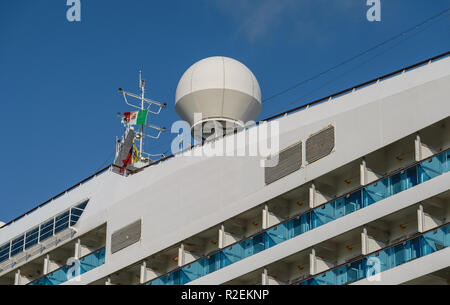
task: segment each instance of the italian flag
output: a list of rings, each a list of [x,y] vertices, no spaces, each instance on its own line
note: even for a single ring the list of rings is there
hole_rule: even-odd
[[[147,117],[148,111],[149,110],[144,110],[140,111],[132,112],[130,115],[130,121],[129,119],[130,124],[135,125],[145,125]]]

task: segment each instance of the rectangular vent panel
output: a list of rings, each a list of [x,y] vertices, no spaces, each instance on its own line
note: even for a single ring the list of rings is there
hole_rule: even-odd
[[[302,142],[298,142],[292,146],[280,152],[279,157],[278,164],[273,167],[265,167],[265,183],[269,184],[291,173],[300,169],[302,162]]]
[[[306,162],[310,163],[314,162],[330,154],[333,149],[335,145],[334,126],[330,126],[325,129],[313,135],[306,140]]]
[[[129,225],[125,226],[125,227],[114,232],[111,237],[111,253],[114,253],[131,245],[139,241],[141,237],[141,219]]]

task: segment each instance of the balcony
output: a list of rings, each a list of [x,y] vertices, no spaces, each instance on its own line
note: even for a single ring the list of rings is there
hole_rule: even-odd
[[[424,160],[392,173],[344,195],[321,204],[310,210],[296,215],[249,237],[227,246],[223,249],[213,252],[194,261],[147,282],[146,285],[176,285],[185,284],[215,271],[281,243],[287,240],[316,228],[334,220],[345,216],[391,196],[425,182],[447,172],[450,167],[450,150],[447,149]]]
[[[104,264],[105,262],[105,248],[102,248],[81,258],[77,261],[75,260],[72,264],[64,266],[36,280],[29,283],[28,285],[58,285],[64,282],[71,280],[76,280],[76,277],[81,275]]]
[[[436,252],[450,246],[450,222],[432,229],[418,236],[392,244],[382,249],[371,253],[363,257],[340,265],[318,274],[292,284],[295,285],[344,285],[352,283],[365,278],[374,276],[379,273],[393,268],[416,259]]]

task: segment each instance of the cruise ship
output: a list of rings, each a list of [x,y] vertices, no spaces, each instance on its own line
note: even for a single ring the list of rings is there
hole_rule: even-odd
[[[196,63],[185,72],[178,85],[174,108],[191,133],[187,140],[180,140],[180,149],[169,156],[156,157],[144,152],[141,144],[144,138],[156,137],[166,129],[150,125],[147,118],[167,106],[144,97],[144,80],[139,81],[143,94],[135,94],[119,89],[126,102],[138,111],[120,114],[125,133],[117,142],[115,162],[13,220],[0,225],[0,285],[410,285],[450,285],[450,51],[440,55],[354,86],[299,107],[252,124],[242,123],[256,119],[263,106],[258,80],[244,64],[228,57],[211,57]],[[245,140],[227,147],[227,154],[203,155],[206,150],[213,151],[227,140],[241,137]],[[251,147],[262,143],[278,144],[269,155],[251,154]],[[267,132],[265,139],[250,136],[269,127],[278,132]],[[144,126],[157,134],[145,134]]]

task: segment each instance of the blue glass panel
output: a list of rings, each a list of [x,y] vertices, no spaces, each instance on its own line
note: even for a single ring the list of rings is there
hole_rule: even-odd
[[[48,285],[58,285],[68,280],[67,277],[67,268],[63,268],[59,269],[46,276],[48,281],[47,284]]]
[[[393,195],[398,193],[402,191],[403,190],[402,183],[402,174],[400,173],[396,173],[398,174],[395,174],[390,177],[391,185],[391,194]]]
[[[288,226],[290,227],[290,232],[291,230],[290,236],[293,237],[297,236],[303,233],[302,231],[302,227],[301,218],[302,217],[298,216],[288,221],[289,222]]]
[[[77,206],[72,208],[71,207],[70,218],[70,226],[71,226],[75,225],[81,216],[86,206],[87,206],[88,200]]]
[[[176,271],[177,279],[175,281],[175,285],[183,285],[189,282],[190,281],[188,277],[183,270],[184,269],[180,269]]]
[[[320,274],[314,277],[316,285],[335,285],[336,281],[336,277],[334,272],[333,271],[329,271],[322,274]]]
[[[205,274],[208,274],[213,272],[221,268],[221,263],[222,259],[221,258],[222,254],[221,250],[220,252],[217,252],[212,255],[205,258],[206,262],[205,263]]]
[[[38,239],[39,229],[38,227],[29,231],[25,234],[26,238],[25,245],[25,249],[27,249],[38,243]]]
[[[148,285],[168,285],[170,281],[169,280],[169,275],[165,275],[151,281]]]
[[[347,271],[347,277],[348,283],[354,282],[364,277],[364,269],[365,271],[364,265],[362,260],[358,261],[356,261],[351,263],[350,266],[346,265],[348,266]]]
[[[266,236],[265,232],[262,232],[252,237],[252,241],[253,245],[252,244],[253,250],[252,249],[254,255],[255,254],[265,250],[265,244]]]
[[[24,249],[24,235],[21,236],[13,240],[11,244],[11,257],[17,254],[22,252]]]
[[[365,187],[364,190],[365,206],[366,206],[381,200],[387,197],[388,195],[388,179],[383,179],[381,180],[373,183]]]
[[[444,243],[445,247],[446,247],[450,246],[450,225],[446,225],[448,226],[443,227],[444,239]]]
[[[418,184],[418,176],[417,169],[418,171],[418,166],[414,166],[405,170],[405,178],[406,180],[405,185],[405,189],[411,188],[412,187]]]
[[[338,218],[345,216],[345,198],[343,197],[339,198],[335,201],[335,217]]]
[[[42,241],[48,238],[53,235],[53,231],[54,219],[51,220],[41,225],[40,232],[40,241]]]
[[[311,212],[312,217],[313,227],[317,227],[321,225],[325,224],[335,219],[334,212],[335,214],[335,202],[333,201],[315,209]]]
[[[445,170],[448,172],[450,169],[450,150],[444,153],[444,160],[446,161],[446,165]]]
[[[341,266],[335,269],[336,283],[338,285],[343,285],[347,283],[348,282],[347,273],[347,266],[345,265],[343,266]]]
[[[231,264],[242,259],[243,257],[243,250],[242,245],[238,243],[223,249],[222,252],[223,254],[221,267],[223,267]]]
[[[84,210],[87,205],[87,204],[89,200],[87,200],[82,203],[76,206],[78,208],[82,210]]]
[[[282,242],[288,239],[289,237],[289,231],[285,223],[283,223],[269,229],[266,231],[267,237],[267,248],[269,248]]]
[[[9,241],[8,243],[1,246],[0,249],[0,262],[4,261],[8,259],[9,259],[9,254],[10,246]]]
[[[394,246],[393,249],[393,257],[394,261],[393,266],[397,266],[404,263],[408,261],[408,256],[407,249],[408,251],[407,243],[405,242]]]
[[[390,259],[391,257],[392,249],[385,249],[378,252],[377,252],[376,256],[380,261],[381,266],[380,267],[380,271],[382,272],[392,268],[392,263]]]
[[[69,211],[66,212],[60,215],[55,218],[55,234],[69,227]]]
[[[308,212],[308,213],[301,215],[300,219],[301,225],[301,232],[303,233],[308,231],[312,229],[311,224],[311,212]]]
[[[409,241],[410,249],[410,260],[412,260],[420,257],[421,256],[421,252],[420,241],[421,237],[417,237]]]
[[[422,247],[423,254],[421,255],[426,255],[432,253],[433,253],[444,248],[445,248],[445,240],[444,228],[440,227],[442,228],[428,232],[423,235],[422,242]]]
[[[346,196],[345,201],[345,215],[349,214],[361,208],[361,204],[362,190],[358,190]]]
[[[75,225],[78,221],[80,217],[83,212],[84,211],[77,208],[72,208],[70,214],[70,224],[71,226]]]
[[[423,182],[427,181],[441,174],[442,174],[442,155],[439,155],[424,161],[420,163],[419,168],[420,178],[422,183]]]
[[[201,277],[206,274],[204,273],[205,269],[205,264],[208,263],[207,260],[203,259],[198,261],[197,261],[190,264],[182,268],[182,271],[187,280],[187,282],[194,280]]]
[[[79,270],[74,269],[76,263],[74,261],[71,265],[67,265],[33,282],[29,283],[29,285],[58,285],[68,280],[73,276],[80,275],[97,267],[105,263],[105,247],[99,250],[88,255],[84,257],[79,260]]]

